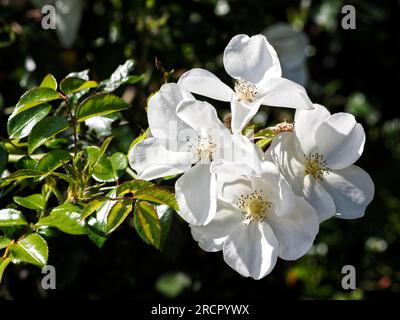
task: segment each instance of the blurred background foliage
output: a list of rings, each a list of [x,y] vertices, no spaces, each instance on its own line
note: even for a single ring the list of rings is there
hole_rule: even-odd
[[[36,267],[14,266],[8,269],[0,289],[0,298],[75,298],[196,299],[233,299],[251,301],[269,298],[334,299],[383,299],[398,296],[400,292],[400,199],[399,195],[400,135],[400,117],[398,101],[400,42],[398,23],[400,19],[400,1],[377,2],[372,0],[356,1],[328,0],[319,1],[253,0],[142,1],[136,0],[0,0],[0,135],[6,137],[6,120],[21,94],[29,88],[39,84],[44,75],[51,72],[60,81],[68,72],[90,69],[91,79],[102,80],[127,59],[136,60],[135,74],[144,74],[144,80],[138,85],[125,87],[118,92],[134,106],[123,114],[127,122],[111,128],[119,150],[126,152],[133,138],[146,128],[146,98],[164,82],[160,62],[166,71],[173,71],[168,81],[176,81],[185,70],[195,67],[204,67],[217,74],[222,80],[229,81],[222,64],[222,53],[230,38],[239,33],[267,35],[278,51],[286,76],[305,85],[313,101],[323,104],[332,112],[352,112],[364,126],[367,136],[366,148],[358,164],[370,173],[376,185],[376,195],[364,218],[352,221],[333,219],[322,224],[314,246],[306,256],[295,262],[279,261],[272,273],[260,282],[242,278],[225,264],[221,254],[204,253],[192,239],[187,225],[175,217],[164,253],[144,244],[128,224],[115,233],[101,251],[86,239],[64,235],[50,240],[50,263],[57,268],[57,290],[44,291],[41,287],[41,272]],[[271,123],[294,118],[291,109],[264,108],[254,121]],[[58,15],[57,30],[44,30],[41,26],[41,7],[46,3],[55,5]],[[357,269],[357,290],[349,292],[341,289],[342,267],[349,264]],[[356,9],[356,30],[343,30],[341,26],[341,7],[351,3]],[[228,104],[215,104],[222,116],[227,110]],[[8,200],[0,197],[0,206],[4,206]]]

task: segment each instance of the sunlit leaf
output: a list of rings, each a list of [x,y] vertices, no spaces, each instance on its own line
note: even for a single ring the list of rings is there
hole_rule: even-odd
[[[48,115],[52,107],[49,103],[45,103],[33,107],[29,109],[22,112],[14,112],[9,118],[7,124],[7,129],[10,139],[20,139],[28,136],[34,126]]]
[[[109,157],[110,163],[111,163],[114,176],[115,180],[122,176],[125,172],[128,166],[128,161],[126,155],[118,152],[119,153],[115,153]]]
[[[169,191],[158,186],[152,186],[152,187],[141,189],[137,191],[136,191],[134,195],[135,199],[149,201],[154,203],[167,205],[176,211],[180,210],[179,209],[175,196],[173,193]]]
[[[2,236],[1,238],[0,236],[0,250],[5,248],[11,243],[11,239]]]
[[[28,225],[28,223],[25,218],[23,214],[19,211],[14,209],[3,209],[1,210],[0,211],[0,227],[8,227],[15,226]]]
[[[69,127],[68,121],[64,118],[59,116],[52,116],[43,119],[33,128],[28,141],[28,152],[31,153],[43,144],[43,143],[57,134],[65,130]]]
[[[39,87],[37,88],[33,88],[28,91],[23,95],[21,97],[16,106],[17,114],[28,109],[41,104],[63,98],[58,92],[51,88],[45,87]]]
[[[126,218],[128,215],[132,210],[132,201],[128,199],[125,200],[119,201],[118,201],[111,209],[107,219],[107,225],[108,229],[106,233],[108,234],[112,232],[118,228]]]
[[[43,195],[39,194],[35,194],[25,197],[20,197],[16,196],[13,198],[14,202],[26,208],[34,210],[44,210],[46,207],[46,201]]]
[[[10,257],[5,258],[1,258],[0,256],[0,283],[1,285],[2,277],[6,268],[12,260]]]
[[[81,218],[81,213],[82,209],[76,206],[69,203],[66,203],[55,208],[51,211],[49,215],[39,220],[37,224],[39,226],[47,226],[54,227],[65,233],[76,235],[82,235],[87,233],[85,222]]]
[[[10,255],[13,259],[14,262],[24,262],[28,263],[33,264],[39,267],[43,267],[47,264],[48,254],[48,249],[46,241],[38,234],[34,233],[28,235],[20,240],[14,244],[10,246]]]
[[[117,187],[116,191],[119,196],[124,195],[129,193],[133,194],[138,190],[154,186],[154,184],[150,182],[143,180],[134,180],[127,182],[123,183]]]
[[[102,205],[103,201],[96,199],[94,199],[85,206],[82,212],[81,216],[81,220],[84,220],[94,213],[98,208]]]
[[[49,74],[48,73],[42,81],[40,85],[40,87],[45,87],[50,88],[54,90],[57,90],[57,82],[53,75]]]
[[[61,81],[60,86],[61,91],[65,94],[70,94],[86,89],[93,88],[97,86],[97,82],[95,81],[89,81],[76,77],[67,77]]]
[[[76,114],[77,120],[80,122],[92,117],[97,116],[104,115],[129,108],[129,105],[125,101],[118,97],[113,95],[109,94],[100,93],[87,98],[78,106]]]
[[[158,249],[160,248],[161,240],[161,224],[155,207],[149,203],[144,201],[141,201],[136,203],[134,211],[134,226],[137,232],[142,239],[147,243],[152,245]]]

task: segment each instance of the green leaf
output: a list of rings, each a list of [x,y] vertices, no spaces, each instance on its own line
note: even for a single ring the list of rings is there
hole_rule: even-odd
[[[99,248],[102,248],[108,238],[108,236],[107,236],[96,228],[96,225],[92,226],[89,223],[87,227],[88,229],[88,236],[91,241]],[[96,220],[92,218],[88,221],[90,222],[94,220]]]
[[[144,188],[148,188],[154,186],[154,184],[150,182],[143,180],[134,180],[132,181],[126,182],[118,186],[116,190],[118,196],[121,196],[129,193],[133,194],[137,191]]]
[[[103,142],[103,145],[101,149],[94,146],[90,146],[86,148],[86,154],[89,162],[92,167],[92,177],[96,180],[102,182],[109,182],[116,181],[121,175],[125,173],[128,163],[127,159],[125,155],[121,153],[117,153],[113,154],[110,158],[104,155],[106,147]]]
[[[126,218],[128,215],[132,210],[132,201],[128,199],[124,199],[126,200],[119,201],[113,206],[107,218],[107,225],[108,229],[106,233],[109,234],[116,230],[122,223]]]
[[[11,240],[9,238],[5,237],[0,237],[0,250],[6,248],[11,242]]]
[[[133,140],[129,147],[129,151],[130,150],[138,143],[142,141],[147,138],[148,134],[150,133],[150,129],[148,129],[150,128],[146,129],[143,133]]]
[[[159,204],[163,204],[168,206],[178,212],[179,208],[174,194],[165,189],[160,188],[162,187],[157,186],[153,186],[147,188],[141,189],[135,192],[134,197],[138,200],[143,200]]]
[[[78,106],[76,114],[77,120],[80,122],[92,117],[97,116],[104,115],[129,108],[129,105],[125,101],[118,97],[113,95],[109,94],[100,93],[87,98]]]
[[[34,126],[48,115],[52,107],[49,103],[45,103],[33,107],[27,110],[18,113],[14,112],[9,118],[7,124],[7,128],[8,134],[11,139],[20,139],[28,136]]]
[[[116,180],[124,174],[128,166],[128,160],[125,154],[121,153],[115,153],[109,157],[110,163],[111,163],[114,176],[115,180]]]
[[[105,80],[100,83],[100,89],[107,92],[111,92],[115,90],[120,86],[127,83],[132,84],[142,80],[144,75],[136,76],[138,75],[129,76],[129,73],[133,70],[135,62],[131,59],[126,61],[123,65],[118,66],[118,68],[114,71],[109,79]]]
[[[16,106],[17,113],[19,113],[35,106],[48,102],[63,98],[58,92],[51,88],[45,87],[39,87],[37,88],[33,88],[28,91],[23,95],[21,97]]]
[[[102,204],[104,202],[96,199],[88,203],[84,208],[81,215],[81,220],[84,220],[94,213]]]
[[[6,268],[8,265],[12,260],[11,258],[7,257],[8,258],[3,259],[5,258],[0,258],[0,284],[2,280],[2,277]]]
[[[46,241],[38,234],[34,233],[30,234],[11,246],[10,247],[10,255],[13,259],[14,262],[20,262],[20,261],[28,263],[33,264],[39,267],[43,267],[47,264],[48,254],[48,249]]]
[[[95,167],[105,153],[112,139],[112,137],[107,137],[102,144],[101,149],[96,146],[88,146],[85,150],[88,161],[92,168]]]
[[[35,225],[40,226],[48,226],[56,228],[65,233],[75,235],[80,235],[87,234],[85,223],[81,218],[81,213],[82,209],[69,203],[65,203],[55,208],[51,211],[49,215],[39,220],[39,222]]]
[[[96,210],[96,214],[91,216],[87,223],[88,235],[92,242],[96,244],[100,248],[102,247],[107,239],[107,232],[109,231],[109,227],[107,223],[110,212],[113,207],[117,202],[116,200],[106,200],[99,205]],[[106,195],[111,198],[116,196],[116,192],[117,191],[113,190]]]
[[[40,85],[40,87],[45,87],[50,88],[54,90],[57,90],[57,82],[53,75],[49,74],[48,73],[42,81]]]
[[[160,220],[161,228],[160,249],[162,250],[164,247],[172,222],[173,214],[173,210],[169,207],[165,205],[160,205],[158,206],[157,207],[157,214]]]
[[[72,157],[69,152],[59,149],[61,150],[55,150],[51,151],[44,156],[39,162],[37,165],[36,170],[44,172],[49,172],[53,171],[64,164],[68,162],[72,159]]]
[[[8,153],[5,148],[4,148],[2,144],[0,144],[0,177],[1,175],[1,174],[6,168],[8,161]]]
[[[43,119],[33,128],[30,136],[28,142],[28,153],[31,153],[48,140],[57,134],[65,130],[69,127],[68,121],[65,118],[57,116],[52,116]]]
[[[155,208],[154,206],[147,202],[142,201],[136,203],[134,211],[134,226],[136,230],[139,235],[145,242],[154,246],[158,249],[160,249],[161,241],[161,224]]]
[[[36,169],[38,162],[37,160],[33,159],[28,156],[25,156],[23,157],[17,161],[16,166],[19,169],[25,169],[36,170]]]
[[[112,165],[108,157],[104,156],[103,155],[94,167],[93,166],[92,176],[96,181],[103,182],[111,182],[116,180],[113,171]]]
[[[66,94],[71,94],[82,90],[96,87],[98,85],[96,81],[89,81],[76,77],[67,77],[61,81],[60,86],[61,91]]]
[[[43,195],[39,194],[35,194],[25,197],[20,197],[16,196],[12,199],[18,204],[26,208],[34,210],[45,210],[46,206],[46,200]]]
[[[33,178],[40,177],[43,173],[40,172],[35,170],[27,169],[21,169],[23,170],[18,170],[4,178],[4,179],[8,181],[12,181],[16,180],[17,181],[29,178]]]
[[[20,211],[13,209],[4,209],[0,210],[0,227],[8,227],[15,226],[28,225],[28,223],[23,215]]]

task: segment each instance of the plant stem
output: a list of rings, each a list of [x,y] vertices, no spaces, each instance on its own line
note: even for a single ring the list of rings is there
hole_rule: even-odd
[[[68,98],[65,95],[64,97],[64,101],[68,111],[69,115],[71,119],[73,130],[74,149],[74,156],[76,156],[78,148],[78,140],[77,127],[77,123],[76,118],[73,114],[69,104]]]
[[[132,169],[128,168],[127,167],[126,173],[130,175],[132,178],[137,179],[138,179],[138,177],[134,171]]]

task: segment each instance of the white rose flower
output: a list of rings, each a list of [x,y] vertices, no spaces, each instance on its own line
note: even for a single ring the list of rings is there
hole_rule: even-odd
[[[262,175],[259,177],[218,175],[218,199],[217,212],[214,219],[205,226],[191,226],[192,235],[202,249],[211,252],[223,250],[224,261],[242,275],[249,278],[259,279],[270,273],[274,266],[278,257],[287,260],[294,260],[304,255],[311,247],[319,228],[319,220],[313,207],[302,198],[295,195],[291,189],[281,177],[275,165],[271,162],[263,162],[262,167]]]
[[[369,175],[362,169],[353,165],[362,154],[365,141],[365,134],[363,128],[355,119],[353,115],[346,113],[338,113],[331,115],[327,109],[320,105],[314,104],[315,109],[308,111],[297,110],[295,117],[294,133],[283,133],[274,138],[271,146],[267,151],[266,155],[276,164],[285,180],[289,183],[296,194],[303,197],[312,204],[319,216],[321,222],[335,215],[345,219],[353,219],[362,217],[367,206],[373,200],[374,190],[374,185]]]
[[[176,182],[175,189],[176,196],[180,209],[179,214],[188,222],[192,224],[206,224],[214,217],[216,209],[216,173],[233,174],[259,175],[261,171],[260,159],[262,155],[259,149],[244,136],[231,133],[218,118],[215,108],[206,102],[197,101],[191,94],[177,84],[170,83],[162,86],[157,94],[151,97],[148,106],[148,118],[149,126],[152,136],[134,146],[129,154],[130,165],[137,173],[139,178],[147,180],[184,173]]]
[[[276,52],[263,35],[257,35],[250,37],[242,34],[233,37],[225,49],[223,59],[225,70],[235,80],[234,91],[213,74],[207,70],[196,68],[188,71],[181,76],[178,83],[191,92],[222,101],[231,102],[232,118],[232,131],[236,133],[240,132],[258,111],[261,104],[265,105],[306,109],[312,109],[312,103],[303,87],[287,79],[281,77],[281,67]]]

